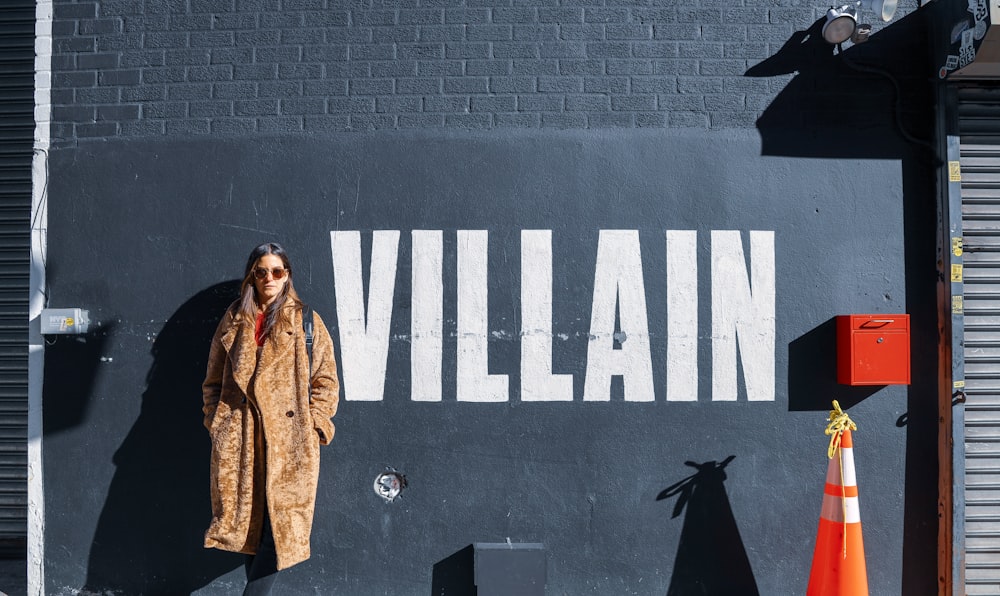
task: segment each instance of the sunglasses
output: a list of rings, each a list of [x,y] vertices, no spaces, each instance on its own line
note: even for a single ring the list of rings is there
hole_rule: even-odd
[[[269,270],[269,269],[258,267],[253,270],[252,275],[258,280],[262,280],[266,279],[269,273],[270,273],[275,280],[279,280],[283,278],[289,270],[281,267],[277,267]]]

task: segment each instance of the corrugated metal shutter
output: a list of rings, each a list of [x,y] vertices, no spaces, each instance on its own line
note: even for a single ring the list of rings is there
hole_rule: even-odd
[[[29,298],[30,253],[31,171],[34,123],[34,50],[35,0],[3,0],[0,4],[0,556],[23,555],[26,543],[27,517],[28,302]]]
[[[966,594],[1000,594],[1000,85],[958,88],[961,151],[964,282],[964,352],[967,401],[965,405],[965,466],[964,489],[965,502]]]

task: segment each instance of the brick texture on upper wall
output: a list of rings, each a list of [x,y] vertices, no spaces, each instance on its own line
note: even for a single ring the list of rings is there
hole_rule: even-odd
[[[804,5],[792,0],[55,0],[52,65],[53,142],[70,142],[89,137],[320,132],[379,129],[452,128],[456,129],[646,127],[749,128],[792,75],[753,79],[743,73],[774,53],[798,30],[805,29],[825,13],[825,5]]]

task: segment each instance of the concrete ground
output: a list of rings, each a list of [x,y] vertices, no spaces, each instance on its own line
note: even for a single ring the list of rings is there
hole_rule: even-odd
[[[26,575],[26,560],[22,559],[0,559],[0,595],[5,596],[27,596]]]

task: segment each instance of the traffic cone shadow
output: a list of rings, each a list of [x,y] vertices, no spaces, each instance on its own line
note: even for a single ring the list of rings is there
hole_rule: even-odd
[[[686,509],[685,515],[667,596],[760,595],[756,583],[724,485],[727,477],[724,470],[736,458],[733,454],[720,463],[713,460],[700,464],[688,461],[684,464],[694,468],[697,472],[663,490],[657,497],[657,501],[678,496],[671,518],[676,518]]]
[[[825,484],[823,501],[807,596],[865,596],[869,594],[856,478],[853,454],[853,443],[851,430],[843,430],[839,448],[829,463]]]

